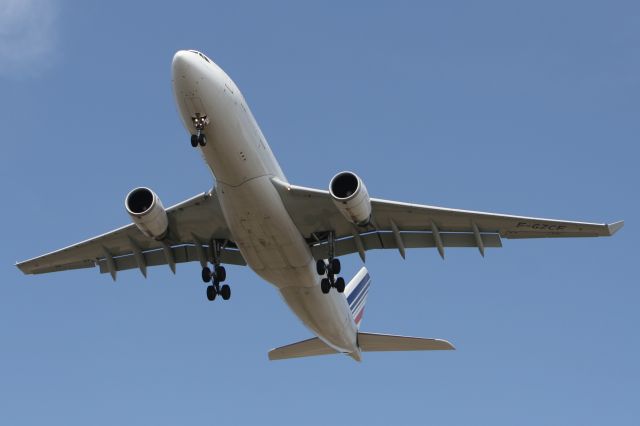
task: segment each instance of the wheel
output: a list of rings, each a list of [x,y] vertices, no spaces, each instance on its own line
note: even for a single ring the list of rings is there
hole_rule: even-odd
[[[222,286],[220,290],[221,298],[222,296],[223,300],[229,300],[229,299],[231,295],[231,290],[229,285],[226,284]]]
[[[327,294],[329,293],[331,286],[331,284],[328,278],[323,278],[321,281],[321,287],[322,293]]]
[[[340,274],[341,268],[340,260],[337,258],[335,258],[331,260],[331,269],[332,273],[336,274]]]
[[[224,282],[226,279],[226,271],[224,267],[222,266],[216,266],[215,269],[215,275],[218,282]]]
[[[343,293],[345,289],[345,281],[342,277],[338,277],[336,280],[335,285],[336,290],[340,293]]]
[[[193,134],[195,135],[191,135],[191,146],[195,148],[198,144],[198,139],[197,135]]]
[[[201,146],[205,146],[207,142],[205,135],[202,133],[200,133],[197,137],[197,143]]]
[[[206,291],[207,299],[210,301],[214,301],[217,295],[217,293],[215,287],[212,285],[208,286],[207,287]]]
[[[206,283],[211,281],[212,276],[211,271],[209,267],[204,267],[202,270],[202,274],[201,274],[203,282],[205,282]]]
[[[326,271],[326,264],[324,260],[323,259],[319,259],[321,260],[318,260],[316,266],[318,275],[322,276],[325,275]]]

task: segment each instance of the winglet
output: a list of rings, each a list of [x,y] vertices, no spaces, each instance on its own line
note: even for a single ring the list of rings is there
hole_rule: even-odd
[[[613,235],[624,226],[624,221],[619,221],[611,224],[608,224],[607,227],[609,232],[609,236],[611,236]]]

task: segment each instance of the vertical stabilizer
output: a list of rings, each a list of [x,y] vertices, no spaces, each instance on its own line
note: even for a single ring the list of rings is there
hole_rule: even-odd
[[[371,282],[371,278],[366,267],[362,267],[356,275],[348,284],[345,289],[345,294],[356,325],[359,327],[363,316],[366,300]]]

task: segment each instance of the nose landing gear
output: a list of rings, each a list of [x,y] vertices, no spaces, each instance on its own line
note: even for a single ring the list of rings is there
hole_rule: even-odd
[[[203,116],[198,113],[196,113],[195,117],[192,117],[193,126],[194,126],[196,130],[196,134],[191,134],[191,146],[195,148],[199,145],[203,147],[206,145],[207,141],[205,134],[203,132],[204,128],[209,124],[209,118],[205,115]]]

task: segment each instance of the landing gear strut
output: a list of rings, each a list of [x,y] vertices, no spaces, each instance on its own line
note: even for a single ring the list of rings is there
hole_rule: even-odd
[[[202,280],[206,283],[211,282],[211,285],[207,286],[206,294],[209,301],[215,300],[216,296],[220,295],[223,300],[228,300],[231,295],[231,290],[228,284],[219,285],[226,280],[226,269],[220,265],[220,253],[224,247],[219,241],[215,240],[210,243],[213,270],[207,266],[203,267],[202,272]]]
[[[321,259],[317,261],[316,267],[318,275],[323,276],[326,274],[326,277],[321,279],[321,290],[324,294],[328,294],[333,286],[339,293],[343,293],[345,289],[345,280],[341,277],[336,277],[341,271],[340,259],[334,257],[335,253],[335,236],[333,232],[330,232],[328,238],[329,254],[329,258],[326,263],[325,260]]]
[[[205,115],[203,116],[198,113],[196,113],[195,117],[192,117],[193,126],[194,126],[196,130],[196,134],[191,134],[191,146],[195,148],[199,145],[203,147],[206,145],[207,141],[205,134],[203,132],[204,128],[209,124],[209,118]]]

